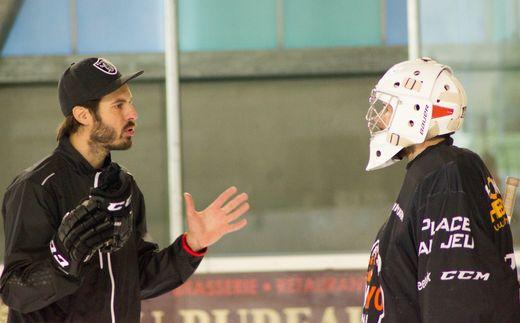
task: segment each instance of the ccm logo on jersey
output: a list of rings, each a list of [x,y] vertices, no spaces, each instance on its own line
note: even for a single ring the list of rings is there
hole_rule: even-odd
[[[130,205],[131,199],[131,194],[125,201],[115,202],[109,203],[108,207],[106,208],[110,211],[118,211],[123,209],[123,207],[127,207]]]
[[[446,271],[442,272],[441,279],[442,280],[452,280],[456,279],[461,280],[481,280],[486,281],[490,278],[490,273],[484,273],[477,271],[458,271],[454,270],[456,271]]]

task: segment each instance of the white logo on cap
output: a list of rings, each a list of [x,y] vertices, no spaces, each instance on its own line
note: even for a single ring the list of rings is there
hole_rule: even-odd
[[[95,67],[106,74],[113,75],[117,74],[117,69],[112,63],[107,60],[103,58],[99,58],[93,65]]]

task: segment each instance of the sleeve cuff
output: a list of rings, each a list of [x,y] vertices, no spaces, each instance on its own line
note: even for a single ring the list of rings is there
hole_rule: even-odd
[[[185,251],[189,254],[195,257],[201,257],[205,255],[206,254],[208,249],[206,248],[200,249],[202,250],[196,251],[192,250],[187,243],[186,237],[186,233],[184,233],[182,237],[182,246]]]

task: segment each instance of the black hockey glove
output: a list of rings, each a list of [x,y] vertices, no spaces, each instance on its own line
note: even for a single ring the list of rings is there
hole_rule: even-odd
[[[112,239],[112,223],[108,221],[105,213],[99,211],[98,209],[100,202],[98,198],[91,198],[84,201],[74,209],[64,216],[56,234],[50,243],[50,249],[54,264],[62,271],[68,275],[75,277],[79,276],[84,262],[87,262],[94,253],[102,246]]]
[[[98,198],[101,202],[99,207],[106,215],[109,220],[112,224],[112,239],[100,249],[104,252],[114,252],[122,248],[129,238],[133,229],[133,215],[131,209],[132,189],[131,180],[131,176],[121,169],[119,165],[113,163],[100,174],[98,187],[91,189],[91,196]]]

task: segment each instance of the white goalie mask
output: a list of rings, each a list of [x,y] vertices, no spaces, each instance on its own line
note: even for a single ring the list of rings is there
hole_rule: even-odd
[[[464,89],[449,67],[438,63],[430,58],[422,58],[399,63],[390,68],[379,81],[372,91],[369,101],[370,105],[366,117],[370,134],[370,156],[366,171],[378,169],[388,166],[400,160],[398,153],[404,148],[421,143],[428,139],[441,135],[455,132],[461,127],[464,117],[467,101]]]

